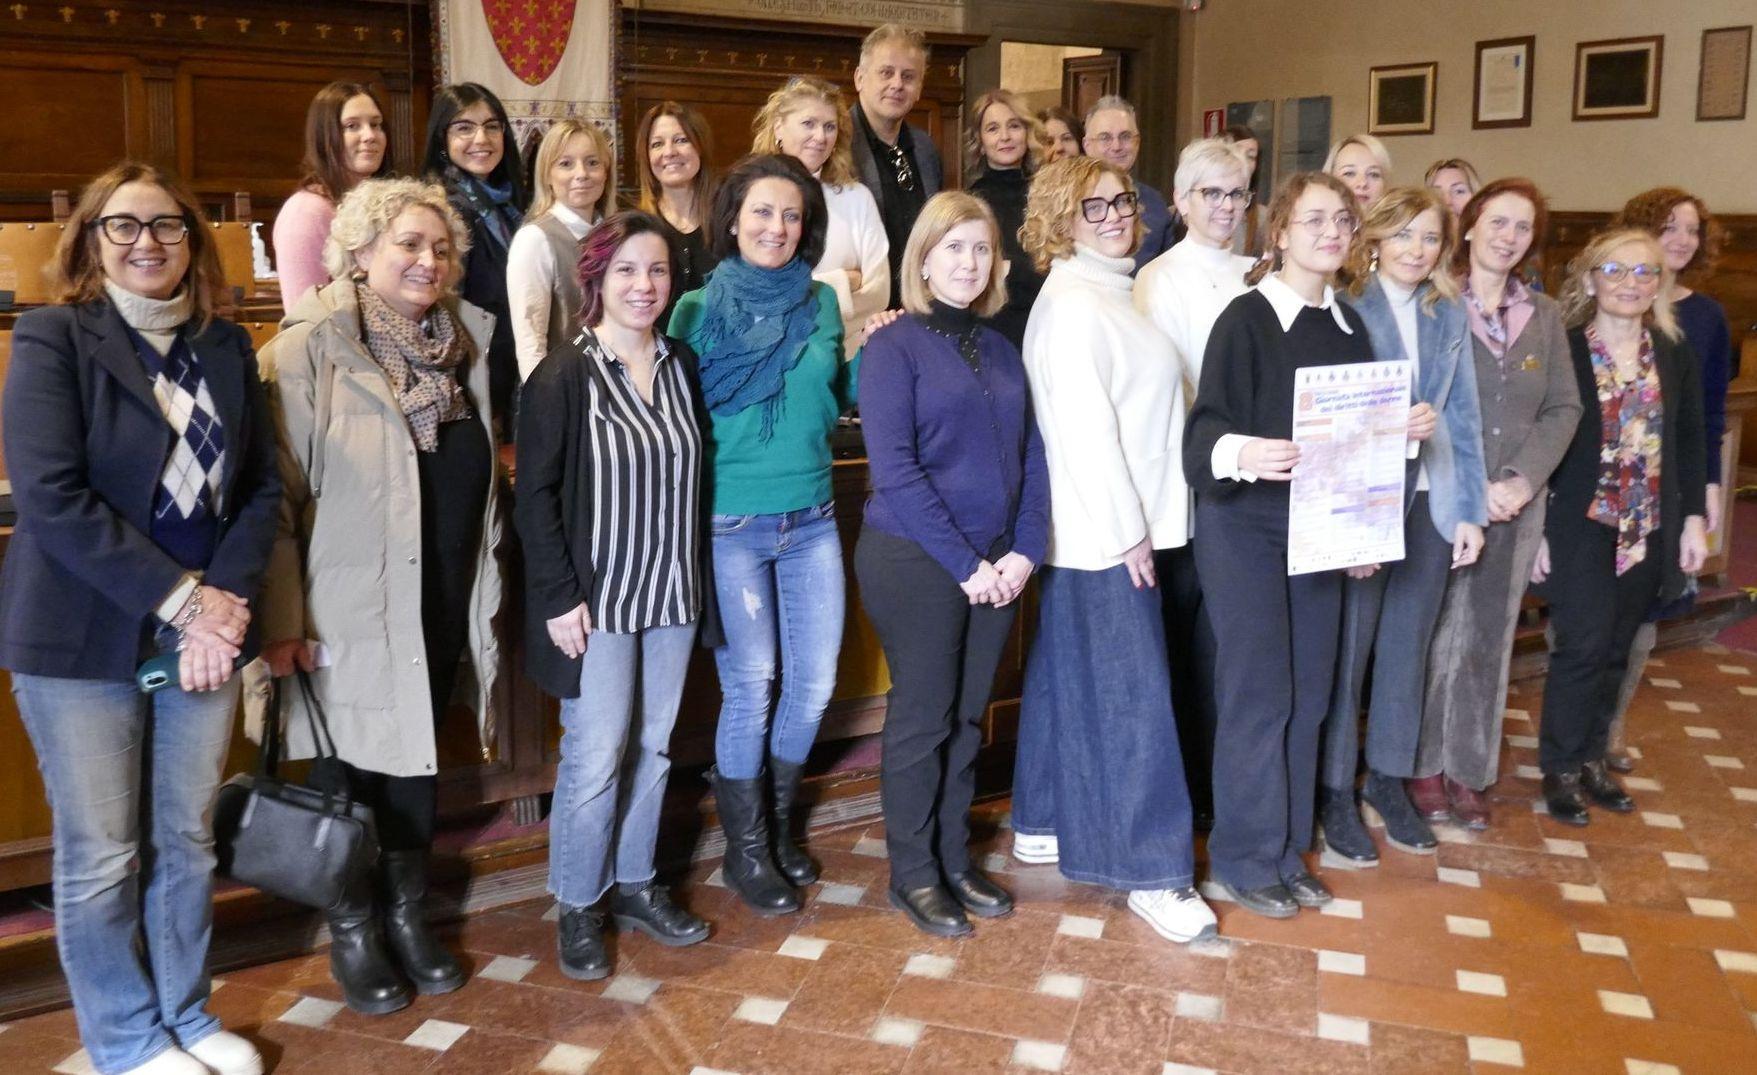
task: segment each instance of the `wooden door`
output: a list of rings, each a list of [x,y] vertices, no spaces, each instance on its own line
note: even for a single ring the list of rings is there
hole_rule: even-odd
[[[1107,50],[1097,55],[1067,58],[1063,60],[1062,84],[1063,106],[1082,118],[1093,103],[1106,95],[1121,95],[1123,84],[1123,57],[1120,51]]]

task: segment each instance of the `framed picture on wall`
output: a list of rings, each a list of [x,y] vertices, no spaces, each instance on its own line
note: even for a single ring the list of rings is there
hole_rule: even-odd
[[[1434,110],[1437,63],[1428,63],[1371,68],[1369,84],[1369,132],[1375,135],[1430,134],[1434,132]]]
[[[1663,35],[1577,43],[1572,115],[1575,121],[1657,117],[1660,104],[1660,80],[1663,56]]]
[[[1535,36],[1477,41],[1473,101],[1473,129],[1528,127],[1531,122]]]
[[[1745,118],[1749,80],[1753,26],[1706,29],[1702,38],[1696,119],[1700,121],[1725,120],[1741,120]]]

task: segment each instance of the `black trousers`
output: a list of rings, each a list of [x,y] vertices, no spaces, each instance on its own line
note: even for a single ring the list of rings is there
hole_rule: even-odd
[[[1212,767],[1216,719],[1215,686],[1215,638],[1206,608],[1192,541],[1179,548],[1154,551],[1155,570],[1163,597],[1162,611],[1181,756],[1194,814],[1213,817]]]
[[[939,883],[942,876],[962,873],[970,869],[968,816],[975,785],[974,765],[981,742],[980,722],[991,698],[995,672],[1015,618],[1016,606],[971,605],[955,579],[914,542],[865,527],[856,546],[855,566],[862,604],[879,635],[892,681],[882,738],[881,795],[893,887],[907,889]]]
[[[1616,533],[1609,527],[1584,518],[1559,520],[1552,515],[1548,528],[1552,568],[1545,592],[1554,635],[1544,693],[1539,752],[1540,767],[1544,773],[1572,772],[1587,762],[1603,759],[1633,639],[1658,596],[1663,572],[1661,531],[1647,535],[1647,557],[1620,576],[1615,575]]]

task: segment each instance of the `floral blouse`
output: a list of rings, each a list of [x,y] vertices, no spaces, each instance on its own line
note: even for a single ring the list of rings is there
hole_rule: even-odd
[[[1588,517],[1617,531],[1616,573],[1619,577],[1646,557],[1646,537],[1659,526],[1661,455],[1663,416],[1661,385],[1650,333],[1644,330],[1640,341],[1637,367],[1631,379],[1620,377],[1613,356],[1590,324],[1585,329],[1596,383],[1602,433],[1597,488],[1588,509]]]

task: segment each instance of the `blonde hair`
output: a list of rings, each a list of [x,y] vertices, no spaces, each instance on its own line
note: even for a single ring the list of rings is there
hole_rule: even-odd
[[[1424,309],[1431,310],[1441,299],[1456,300],[1460,294],[1458,283],[1447,268],[1458,240],[1455,221],[1439,194],[1430,188],[1405,186],[1388,190],[1367,212],[1350,250],[1345,272],[1348,283],[1348,293],[1357,297],[1364,291],[1367,280],[1374,272],[1380,242],[1393,236],[1426,211],[1435,211],[1440,222],[1442,238],[1440,255],[1428,279],[1432,285],[1422,302]]]
[[[1465,177],[1467,186],[1473,195],[1483,186],[1477,172],[1470,162],[1462,158],[1447,158],[1436,161],[1428,167],[1424,175],[1423,184],[1427,186],[1432,184],[1439,173],[1448,169],[1460,171]]]
[[[810,75],[800,75],[790,79],[771,94],[752,122],[753,139],[751,153],[756,154],[788,153],[780,145],[775,132],[777,124],[798,109],[803,102],[810,101],[827,105],[834,110],[837,126],[834,145],[819,174],[820,181],[838,188],[847,188],[857,181],[854,170],[851,141],[853,130],[851,112],[840,89],[827,81]]]
[[[993,89],[979,96],[971,106],[965,138],[965,185],[978,179],[989,170],[982,144],[981,131],[986,111],[992,106],[998,104],[1011,110],[1026,127],[1026,154],[1020,165],[1023,175],[1032,176],[1042,164],[1050,143],[1045,127],[1036,115],[1032,113],[1019,96],[1005,89]]]
[[[1022,246],[1039,272],[1046,272],[1055,259],[1072,255],[1074,251],[1073,227],[1075,215],[1081,212],[1080,203],[1106,174],[1116,177],[1127,192],[1137,192],[1137,187],[1131,177],[1100,157],[1081,156],[1057,161],[1045,166],[1033,180],[1030,186],[1024,221],[1019,236]],[[1145,232],[1145,226],[1137,209],[1132,232],[1130,254],[1137,250]]]
[[[1680,335],[1672,305],[1673,273],[1665,267],[1663,253],[1657,238],[1643,228],[1625,227],[1607,230],[1594,236],[1568,264],[1559,299],[1565,323],[1571,326],[1583,325],[1591,321],[1597,309],[1596,296],[1589,291],[1588,282],[1596,268],[1605,262],[1611,251],[1630,243],[1639,243],[1650,251],[1655,264],[1660,265],[1661,275],[1653,303],[1644,319],[1645,323],[1669,339],[1677,339]]]
[[[548,173],[562,154],[567,143],[576,136],[585,136],[591,141],[606,171],[604,188],[593,208],[599,220],[616,211],[616,165],[615,156],[607,135],[593,123],[571,118],[557,121],[545,132],[536,154],[533,174],[534,198],[525,220],[534,221],[551,211],[557,202],[549,181]]]
[[[1333,144],[1325,160],[1322,171],[1333,174],[1340,152],[1350,145],[1358,145],[1365,148],[1387,174],[1392,171],[1392,160],[1384,143],[1378,138],[1369,134],[1356,134],[1345,137]]]
[[[859,67],[865,67],[874,51],[884,44],[899,44],[916,52],[921,56],[924,67],[930,55],[930,51],[924,32],[916,28],[897,23],[886,23],[875,28],[863,39],[858,60]]]
[[[999,226],[990,207],[980,198],[962,191],[947,191],[935,195],[925,204],[908,238],[900,265],[902,306],[910,313],[926,315],[930,310],[933,297],[925,276],[924,267],[927,256],[953,228],[971,221],[982,221],[988,229],[993,247],[994,258],[986,285],[980,295],[971,302],[969,309],[979,317],[990,317],[1004,306],[1007,298]]]
[[[451,271],[445,283],[447,291],[456,283],[459,267],[469,248],[469,230],[449,202],[443,185],[414,178],[364,179],[340,200],[323,253],[324,267],[333,280],[348,279],[356,269],[355,254],[374,245],[399,215],[412,208],[426,208],[443,220],[449,234]]]

